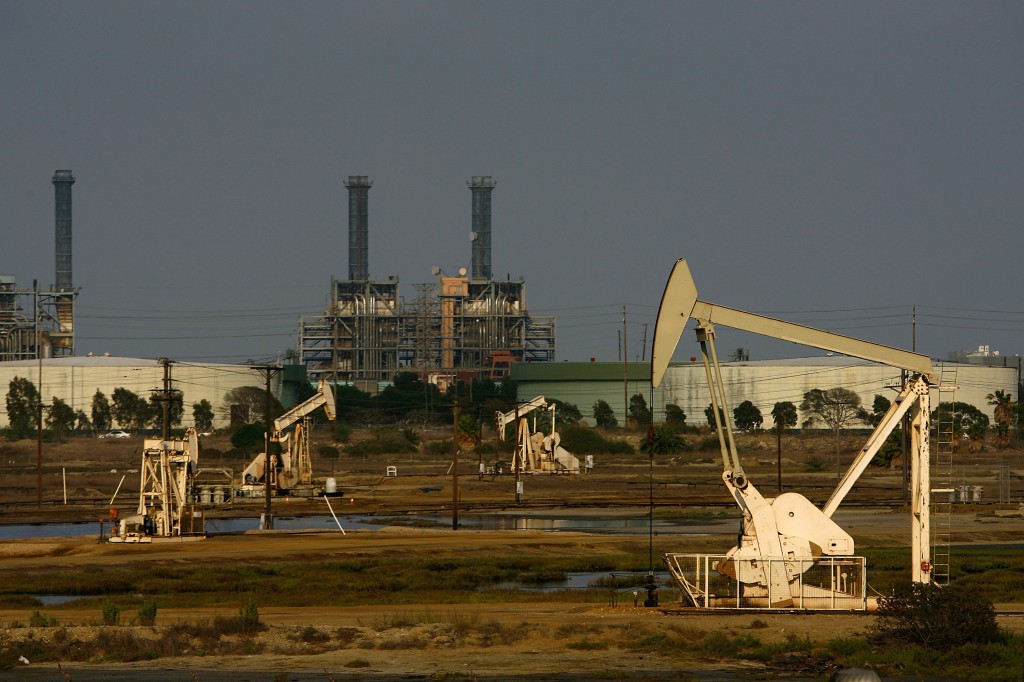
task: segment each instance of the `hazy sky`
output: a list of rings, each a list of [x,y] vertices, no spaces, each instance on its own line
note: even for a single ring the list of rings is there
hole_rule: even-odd
[[[1018,2],[261,2],[0,2],[0,274],[15,274],[21,289],[54,282],[53,171],[74,171],[74,284],[79,287],[77,351],[186,360],[268,359],[294,346],[298,316],[323,313],[331,277],[348,277],[346,176],[370,175],[370,275],[400,277],[402,296],[411,301],[436,264],[451,273],[471,260],[470,176],[493,175],[493,273],[525,278],[531,314],[557,316],[558,360],[618,360],[623,305],[627,306],[629,357],[646,357],[663,285],[675,258],[689,259],[702,299],[902,347],[911,346],[911,310],[917,305],[917,349],[934,357],[986,343],[1005,354],[1024,354],[1024,307],[1019,290],[1024,198],[1024,4]],[[720,348],[749,347],[753,359],[815,352],[719,329]],[[696,354],[689,331],[678,355]]]

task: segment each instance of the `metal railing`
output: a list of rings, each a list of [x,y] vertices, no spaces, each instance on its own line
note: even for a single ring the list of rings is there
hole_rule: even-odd
[[[783,559],[761,558],[755,561],[727,559],[726,555],[686,554],[665,554],[665,561],[673,578],[679,587],[682,601],[699,609],[796,610],[867,610],[866,559],[858,556],[826,556],[809,559]],[[774,569],[790,576],[787,590],[783,593],[762,577],[773,573]]]

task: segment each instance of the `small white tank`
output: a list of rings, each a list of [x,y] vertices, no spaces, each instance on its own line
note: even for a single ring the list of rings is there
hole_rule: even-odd
[[[212,503],[212,490],[208,487],[202,487],[200,490],[200,502],[204,505],[208,505]]]
[[[218,486],[213,489],[213,504],[221,504],[225,502],[225,491],[224,487]]]
[[[331,495],[337,493],[337,483],[335,478],[327,478],[325,482],[325,494]]]

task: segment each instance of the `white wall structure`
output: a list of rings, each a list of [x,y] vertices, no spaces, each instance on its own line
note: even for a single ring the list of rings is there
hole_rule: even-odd
[[[703,363],[697,361],[671,364],[660,386],[650,395],[650,363],[629,363],[625,371],[622,363],[518,363],[512,366],[511,379],[516,382],[518,399],[525,401],[539,395],[568,402],[577,406],[588,423],[593,425],[592,406],[597,399],[605,400],[612,408],[618,421],[622,424],[629,398],[638,392],[654,410],[655,422],[663,422],[665,405],[675,403],[686,413],[688,425],[706,425],[705,410],[711,402]],[[776,402],[791,402],[799,408],[805,393],[816,388],[823,390],[840,387],[854,391],[860,396],[863,409],[870,411],[876,394],[894,400],[900,381],[900,369],[846,356],[818,356],[786,359],[728,362],[721,364],[724,385],[731,410],[744,400],[750,400],[762,413],[764,429],[773,427],[771,412]],[[993,419],[993,407],[988,405],[987,395],[1001,390],[1018,399],[1018,369],[1015,357],[1011,366],[999,367],[952,363],[934,363],[935,373],[958,386],[952,394],[952,400],[971,404]],[[938,405],[940,391],[932,390],[932,405]],[[950,401],[951,395],[943,390],[941,400]],[[808,416],[800,413],[798,427]]]
[[[44,407],[49,405],[55,396],[76,410],[80,410],[91,416],[93,395],[99,390],[110,400],[115,388],[125,388],[148,400],[152,391],[163,387],[164,366],[155,359],[146,359],[100,356],[89,356],[17,361],[0,362],[0,393],[6,398],[11,380],[17,377],[29,379],[41,393]],[[193,426],[192,405],[204,399],[210,402],[214,410],[214,428],[229,426],[231,408],[223,402],[225,394],[235,388],[245,386],[265,386],[265,380],[260,373],[245,365],[173,362],[171,366],[172,388],[182,391],[184,409],[181,427]],[[0,428],[9,425],[5,399],[0,401]],[[280,387],[279,383],[272,386],[272,392],[280,397]]]
[[[891,401],[896,397],[901,378],[899,369],[846,356],[831,356],[722,363],[721,369],[730,409],[749,399],[762,413],[765,428],[772,426],[771,412],[775,403],[788,401],[799,407],[805,393],[816,388],[823,390],[839,387],[856,392],[861,399],[862,407],[870,411],[875,395],[882,395]],[[993,419],[993,410],[985,396],[999,389],[1017,398],[1017,367],[988,367],[960,364],[945,364],[945,373],[938,363],[935,372],[951,380],[955,377],[956,390],[951,394],[943,390],[941,399],[972,404]],[[703,364],[671,365],[660,388],[665,404],[676,403],[687,416],[687,422],[693,424],[707,423],[704,412],[711,401]],[[932,390],[932,404],[936,406],[940,398],[938,390]],[[807,415],[800,413],[798,422],[802,424]]]

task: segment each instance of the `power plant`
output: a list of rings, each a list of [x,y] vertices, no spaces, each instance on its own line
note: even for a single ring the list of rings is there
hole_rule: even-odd
[[[552,317],[531,317],[527,311],[524,280],[492,280],[491,265],[491,196],[496,184],[490,176],[473,176],[467,184],[471,192],[472,256],[470,272],[462,268],[452,276],[434,267],[437,284],[415,284],[417,295],[410,304],[400,299],[398,279],[372,280],[369,275],[368,242],[368,196],[372,183],[367,176],[355,175],[344,182],[349,194],[349,280],[332,280],[329,304],[323,315],[302,317],[299,328],[299,353],[311,381],[323,379],[350,384],[374,393],[381,382],[390,381],[397,371],[412,371],[443,389],[460,378],[502,379],[514,362],[550,362],[555,358],[555,323]]]
[[[369,265],[369,193],[373,184],[367,176],[353,174],[344,181],[349,201],[348,280],[332,279],[328,305],[323,315],[302,317],[299,324],[298,342],[300,362],[306,367],[309,380],[348,383],[375,393],[382,382],[389,382],[398,371],[412,371],[443,388],[460,378],[502,379],[515,362],[549,362],[555,359],[555,318],[532,316],[527,312],[524,279],[498,281],[492,278],[491,243],[492,193],[497,183],[489,176],[473,176],[467,184],[471,194],[471,266],[450,274],[433,267],[436,283],[414,284],[416,296],[407,302],[400,297],[398,277],[372,280]],[[34,281],[31,289],[19,286],[14,275],[0,275],[0,362],[75,356],[74,311],[78,291],[72,280],[72,187],[76,180],[70,170],[56,170],[51,180],[55,189],[55,282],[44,289]]]
[[[23,360],[73,356],[75,352],[74,327],[74,305],[78,292],[72,284],[72,185],[76,182],[70,170],[57,170],[52,178],[55,191],[55,237],[56,253],[55,282],[47,289],[41,289],[34,281],[32,289],[19,289],[14,275],[0,275],[0,361]]]

